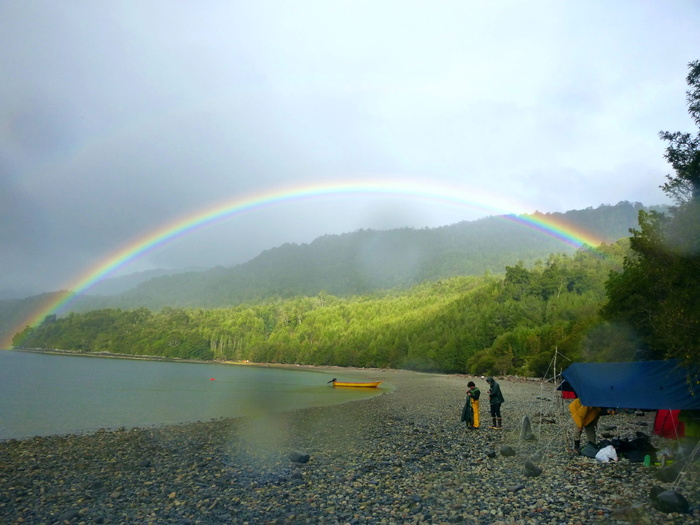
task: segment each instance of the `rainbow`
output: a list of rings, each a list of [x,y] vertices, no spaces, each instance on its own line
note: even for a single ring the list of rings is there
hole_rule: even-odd
[[[459,186],[401,179],[383,179],[317,183],[284,187],[237,197],[203,210],[199,210],[150,232],[113,252],[98,264],[67,285],[64,290],[39,307],[11,332],[16,333],[28,326],[36,326],[48,315],[55,313],[65,306],[75,297],[124,266],[176,239],[213,224],[240,214],[295,200],[304,200],[334,196],[378,196],[412,198],[465,207],[487,214],[498,215],[551,236],[571,246],[578,248],[585,245],[592,247],[600,245],[603,241],[582,230],[578,230],[549,216],[541,215],[514,215],[513,210],[524,213],[522,206],[514,202],[507,202],[508,211],[503,210],[504,197],[479,194]],[[10,341],[0,341],[3,347],[9,347]],[[500,207],[485,203],[500,202]]]

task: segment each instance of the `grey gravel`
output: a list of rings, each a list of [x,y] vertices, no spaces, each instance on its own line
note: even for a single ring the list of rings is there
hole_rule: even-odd
[[[498,378],[506,400],[502,408],[504,429],[488,429],[487,395],[482,398],[480,430],[468,430],[459,422],[467,381],[473,378],[485,393],[487,384],[480,378],[383,370],[342,370],[344,376],[381,380],[394,389],[364,401],[245,419],[221,420],[155,428],[100,431],[92,434],[46,437],[0,443],[0,524],[116,523],[153,524],[282,524],[305,523],[352,524],[572,524],[607,523],[674,524],[700,523],[700,483],[697,465],[689,469],[675,490],[689,502],[690,513],[664,513],[653,506],[649,494],[654,485],[668,491],[673,487],[654,478],[657,467],[627,462],[603,463],[572,453],[565,438],[572,423],[549,383],[513,378]],[[653,413],[605,415],[607,427],[614,426],[618,436],[635,435],[643,425],[653,423]],[[528,417],[535,440],[520,438],[522,417]],[[656,447],[673,447],[673,442],[653,437]],[[514,455],[493,454],[506,446],[512,448]]]

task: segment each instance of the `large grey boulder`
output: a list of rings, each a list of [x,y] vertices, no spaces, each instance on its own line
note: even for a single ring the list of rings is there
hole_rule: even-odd
[[[668,513],[674,512],[681,513],[688,513],[690,509],[689,503],[685,497],[676,491],[666,490],[657,486],[653,486],[650,492],[650,498],[654,507],[663,512]]]

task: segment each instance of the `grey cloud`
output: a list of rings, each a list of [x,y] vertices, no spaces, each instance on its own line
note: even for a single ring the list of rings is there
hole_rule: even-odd
[[[492,194],[500,202],[519,202],[533,210],[558,211],[630,199],[652,204],[664,198],[658,187],[667,171],[657,131],[690,128],[684,104],[686,64],[697,58],[699,9],[694,3],[653,4],[589,2],[584,6],[550,1],[535,6],[514,1],[497,3],[368,1],[252,2],[180,2],[55,4],[31,1],[0,4],[0,76],[0,201],[2,205],[0,289],[56,289],[148,232],[237,196],[303,183],[389,177],[457,184],[469,195]],[[135,261],[133,268],[201,266],[238,263],[282,242],[310,242],[315,236],[367,227],[436,226],[474,217],[474,211],[417,199],[336,196],[281,204],[245,213],[182,238]]]

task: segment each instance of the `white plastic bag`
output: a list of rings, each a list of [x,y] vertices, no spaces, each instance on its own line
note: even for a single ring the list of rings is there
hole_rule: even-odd
[[[618,460],[617,454],[615,449],[612,445],[608,445],[598,451],[595,457],[599,462],[603,462],[616,461]]]

